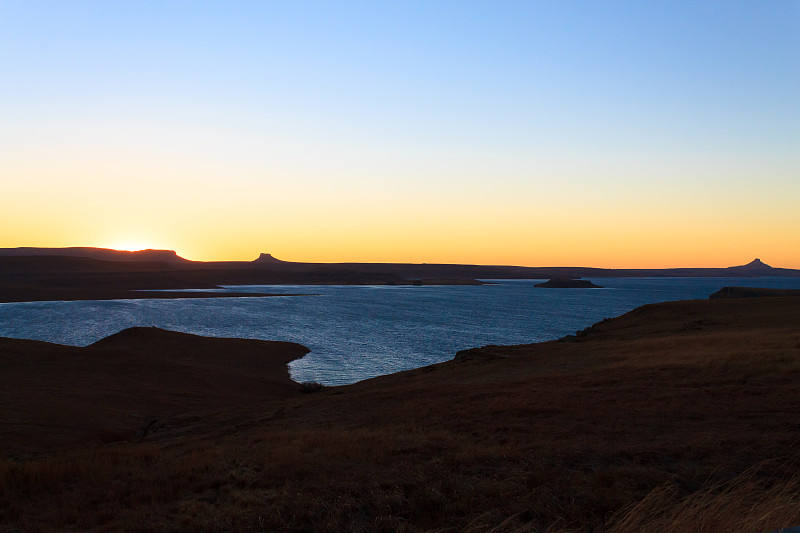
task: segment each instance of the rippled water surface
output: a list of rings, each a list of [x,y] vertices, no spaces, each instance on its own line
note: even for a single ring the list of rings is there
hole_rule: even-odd
[[[311,348],[311,354],[290,364],[291,376],[298,381],[317,381],[327,384],[342,384],[451,359],[457,350],[489,344],[515,344],[551,340],[576,331],[607,317],[614,317],[646,303],[683,299],[704,298],[724,286],[750,286],[780,288],[800,288],[800,278],[600,278],[592,280],[605,289],[534,289],[532,280],[500,280],[485,286],[236,286],[228,290],[307,295],[260,298],[239,298],[12,303],[0,305],[0,336],[35,339],[74,345],[86,345],[130,326],[150,326],[205,335],[294,341]]]

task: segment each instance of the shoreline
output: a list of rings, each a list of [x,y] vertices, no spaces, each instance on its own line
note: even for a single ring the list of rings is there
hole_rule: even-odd
[[[188,291],[174,291],[164,290],[150,291],[146,290],[106,291],[83,291],[76,293],[69,291],[48,291],[36,291],[28,292],[24,295],[16,296],[0,293],[0,304],[8,303],[59,302],[82,301],[132,300],[155,299],[188,299],[266,297],[295,296],[305,296],[314,295],[311,293],[294,293],[290,294],[274,293],[262,293],[232,292],[228,293],[196,290]]]
[[[102,289],[75,287],[30,287],[12,284],[0,284],[0,303],[14,303],[56,301],[68,301],[162,299],[207,298],[275,297],[280,296],[308,296],[314,293],[284,293],[215,292],[210,289],[221,288],[217,286],[155,288],[114,288]],[[268,283],[264,285],[285,285],[310,287],[338,285],[347,286],[393,286],[412,287],[438,285],[475,286],[492,284],[475,280],[425,280],[424,282],[390,283],[373,282],[367,283]]]

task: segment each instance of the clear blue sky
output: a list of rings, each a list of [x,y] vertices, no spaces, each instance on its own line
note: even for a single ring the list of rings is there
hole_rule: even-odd
[[[800,227],[795,210],[800,191],[800,1],[641,2],[305,2],[26,2],[0,1],[0,172],[13,186],[0,207],[6,208],[4,226],[19,228],[0,245],[64,244],[98,244],[114,236],[88,231],[101,220],[116,231],[178,249],[185,245],[199,258],[235,258],[272,250],[276,255],[337,260],[312,234],[354,259],[537,263],[564,261],[613,264],[581,239],[581,228],[619,234],[610,246],[633,263],[646,237],[629,228],[653,215],[651,233],[670,240],[690,239],[683,225],[669,232],[670,217],[703,225],[722,220],[707,237],[733,246],[737,232],[747,246],[714,250],[706,257],[699,243],[680,262],[715,264],[756,254],[757,234],[749,235],[741,218],[753,217],[759,232],[786,234],[786,225]],[[50,234],[27,220],[20,206],[66,214],[57,204],[66,198],[94,221]],[[199,237],[169,217],[192,221],[211,243],[200,203],[239,204],[239,209],[218,208],[221,233],[242,235],[235,244],[201,246]],[[415,256],[412,242],[401,241],[411,212],[432,235]],[[290,211],[273,204],[300,201],[307,209],[300,230],[284,222]],[[520,226],[564,232],[569,254]],[[522,256],[488,241],[505,231],[530,248]],[[799,253],[780,249],[777,238],[762,254],[800,266]],[[378,225],[396,242],[394,257],[363,226]],[[494,220],[486,233],[467,216],[459,225],[451,221],[465,210]],[[471,234],[489,255],[483,258],[444,243],[467,243]],[[275,216],[241,215],[272,204]],[[717,205],[711,221],[706,211],[714,201],[730,204],[728,212]],[[669,261],[652,255],[638,259],[638,264]],[[135,214],[152,197],[147,218]],[[610,209],[592,209],[593,202],[606,202]],[[556,197],[573,192],[575,202]],[[442,257],[421,256],[442,249]],[[326,234],[333,217],[339,226]]]

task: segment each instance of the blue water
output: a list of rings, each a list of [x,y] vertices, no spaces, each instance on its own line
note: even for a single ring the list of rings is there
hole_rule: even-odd
[[[151,326],[204,335],[294,341],[311,348],[311,354],[290,364],[291,377],[298,381],[316,381],[326,384],[342,384],[451,359],[457,350],[489,344],[517,344],[551,340],[577,331],[607,317],[615,317],[645,303],[684,299],[703,299],[724,286],[749,286],[800,289],[800,278],[598,278],[592,280],[605,289],[533,289],[533,280],[495,280],[495,284],[480,286],[238,286],[225,289],[241,292],[262,292],[307,295],[264,298],[237,298],[8,303],[0,305],[0,336],[34,339],[83,346],[130,326]]]

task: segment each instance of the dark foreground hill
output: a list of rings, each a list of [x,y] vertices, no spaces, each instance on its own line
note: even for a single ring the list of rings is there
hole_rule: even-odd
[[[261,401],[288,398],[302,388],[290,379],[286,363],[307,354],[308,349],[296,343],[203,337],[153,328],[129,328],[84,348],[0,337],[0,395],[3,407],[0,417],[3,433],[0,449],[1,454],[32,454],[65,449],[84,442],[104,443],[129,440],[139,433],[165,427],[177,427],[171,417],[178,416],[183,422],[204,420],[211,413]]]
[[[562,340],[531,345],[478,347],[450,362],[336,388],[302,388],[286,381],[285,361],[304,352],[301,346],[203,338],[154,330],[128,330],[84,350],[10,339],[0,344],[0,399],[5,460],[0,461],[0,531],[470,531],[757,532],[800,523],[800,468],[797,452],[800,441],[800,297],[718,299],[648,305]],[[125,421],[104,435],[108,421]]]

